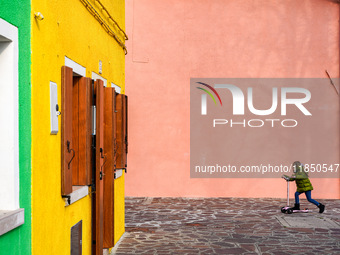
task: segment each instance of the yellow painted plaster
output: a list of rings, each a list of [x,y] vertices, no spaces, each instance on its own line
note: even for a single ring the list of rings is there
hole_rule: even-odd
[[[102,77],[107,78],[108,84],[112,82],[122,87],[124,93],[125,67],[124,61],[125,57],[124,52],[112,37],[110,37],[79,0],[58,1],[32,0],[32,96],[32,253],[36,255],[43,254],[70,254],[70,228],[79,221],[83,219],[83,255],[91,254],[91,198],[88,196],[66,207],[61,195],[61,180],[60,147],[61,135],[59,131],[57,135],[50,135],[50,100],[49,81],[57,82],[58,88],[58,102],[61,106],[61,68],[64,64],[66,56],[86,68],[86,76],[91,77],[92,72],[98,73],[99,60],[102,61]],[[115,209],[115,226],[117,241],[124,232],[124,176],[115,183],[117,205]],[[124,21],[125,17],[124,0],[102,0],[102,2],[121,27],[125,28]],[[44,17],[43,21],[34,18],[34,12],[40,12]],[[106,16],[98,9],[99,14]],[[94,1],[90,0],[91,4],[95,5]],[[59,117],[59,130],[61,120]]]

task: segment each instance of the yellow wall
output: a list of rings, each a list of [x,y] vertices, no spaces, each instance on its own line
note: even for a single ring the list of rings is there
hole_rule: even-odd
[[[61,117],[59,120],[59,131],[57,135],[50,135],[50,100],[49,81],[57,82],[58,87],[58,104],[61,105],[61,68],[64,64],[65,55],[86,68],[86,76],[90,78],[93,71],[98,73],[98,62],[102,60],[103,77],[107,79],[109,85],[112,82],[122,87],[122,93],[124,93],[125,59],[124,51],[112,37],[108,35],[105,31],[79,0],[58,1],[32,0],[32,113],[32,254],[70,254],[70,228],[79,221],[83,219],[83,254],[91,254],[91,198],[88,196],[65,208],[61,193],[61,176],[60,143],[61,139],[60,128]],[[115,216],[116,226],[116,242],[124,232],[124,176],[116,182],[117,212]],[[125,21],[124,0],[102,0],[103,4],[120,26],[124,29]],[[34,12],[39,12],[45,17],[41,21],[34,19]],[[90,0],[90,4],[94,5],[94,1]],[[119,36],[123,41],[123,35]],[[106,16],[98,10],[101,15]]]

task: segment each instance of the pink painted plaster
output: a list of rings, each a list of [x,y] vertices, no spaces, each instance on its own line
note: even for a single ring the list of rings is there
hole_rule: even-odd
[[[126,5],[126,30],[130,38],[127,42],[129,53],[126,58],[126,93],[129,97],[129,139],[128,172],[126,176],[126,196],[232,197],[286,197],[286,183],[281,179],[190,179],[190,93],[189,88],[190,78],[197,77],[203,78],[216,77],[227,78],[231,77],[252,78],[306,78],[317,77],[324,78],[326,68],[332,77],[339,77],[339,5],[330,0],[295,0],[279,1],[257,0],[161,0],[127,0]],[[314,190],[312,195],[316,198],[339,198],[339,179],[312,179]],[[339,134],[336,130],[332,137],[339,142]]]

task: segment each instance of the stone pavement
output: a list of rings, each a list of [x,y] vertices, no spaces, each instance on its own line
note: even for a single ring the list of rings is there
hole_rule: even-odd
[[[340,200],[319,200],[327,206],[323,214],[318,214],[318,208],[304,200],[300,201],[303,207],[307,206],[314,211],[306,214],[298,213],[288,215],[280,213],[280,207],[285,205],[285,199],[273,199],[265,198],[261,199],[243,198],[143,198],[127,197],[126,202],[126,232],[116,246],[112,249],[110,254],[122,255],[135,254],[259,254],[267,255],[272,254],[340,254]],[[287,222],[286,227],[281,223]]]

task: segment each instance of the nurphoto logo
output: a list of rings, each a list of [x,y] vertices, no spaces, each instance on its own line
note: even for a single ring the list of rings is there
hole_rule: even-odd
[[[296,87],[281,87],[280,96],[281,116],[287,116],[287,105],[293,105],[299,109],[304,115],[311,116],[311,112],[303,105],[311,100],[311,93],[308,89]],[[238,86],[231,84],[214,84],[214,86],[201,82],[197,82],[197,84],[203,85],[211,90],[219,100],[221,106],[223,106],[220,96],[216,89],[220,89],[221,93],[230,92],[232,96],[232,111],[233,115],[245,115],[245,96],[242,90]],[[256,109],[254,106],[253,87],[247,87],[247,103],[248,109],[252,114],[260,116],[265,116],[273,114],[278,109],[278,92],[279,88],[275,87],[272,88],[272,92],[271,105],[269,109]],[[283,127],[295,127],[299,123],[294,119],[286,119],[282,120],[274,119],[251,119],[247,121],[249,127],[262,127],[266,121],[271,123],[272,127],[274,127],[274,121],[280,121]],[[207,93],[216,105],[217,104],[214,95],[208,90],[201,87],[196,87],[204,92],[201,96],[201,115],[207,115]],[[227,124],[229,121],[225,119],[213,119],[213,126]],[[288,97],[293,93],[297,94],[299,98],[292,98]],[[245,119],[241,124],[245,126],[246,122]],[[258,89],[257,93],[261,93],[261,89]],[[293,125],[288,125],[287,122],[293,123]],[[233,122],[230,119],[231,127]]]
[[[190,78],[190,174],[192,178],[269,178],[280,177],[291,172],[291,163],[298,158],[310,167],[312,177],[337,177],[339,173],[338,168],[338,155],[334,149],[338,146],[336,137],[338,133],[338,119],[339,109],[338,96],[329,80],[325,78]]]

